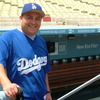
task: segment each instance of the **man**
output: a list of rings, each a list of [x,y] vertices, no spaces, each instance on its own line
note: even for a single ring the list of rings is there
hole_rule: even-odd
[[[0,82],[6,95],[11,98],[16,98],[17,93],[18,95],[18,91],[17,87],[19,86],[22,88],[24,97],[24,100],[52,100],[52,98],[50,92],[49,84],[48,79],[48,74],[47,74],[50,70],[50,65],[48,57],[48,53],[47,49],[46,44],[42,37],[35,33],[37,33],[41,25],[42,18],[46,15],[44,13],[42,10],[41,6],[35,3],[29,3],[24,5],[20,18],[21,22],[21,28],[19,29],[10,30],[10,31],[3,33],[0,37]],[[6,68],[6,73],[5,71]]]

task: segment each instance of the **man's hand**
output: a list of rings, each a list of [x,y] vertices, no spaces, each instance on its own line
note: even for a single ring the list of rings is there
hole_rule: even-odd
[[[47,93],[46,96],[46,100],[52,100],[52,98],[50,93]]]
[[[18,94],[18,85],[14,83],[10,83],[12,84],[5,84],[7,85],[3,86],[3,90],[7,97],[8,96],[10,98],[11,98],[15,99],[17,94]]]

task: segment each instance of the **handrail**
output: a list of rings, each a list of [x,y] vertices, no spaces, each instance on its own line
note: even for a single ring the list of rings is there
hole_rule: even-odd
[[[100,74],[96,76],[83,84],[69,92],[63,96],[57,99],[58,100],[64,100],[75,93],[89,85],[94,82],[100,79]]]

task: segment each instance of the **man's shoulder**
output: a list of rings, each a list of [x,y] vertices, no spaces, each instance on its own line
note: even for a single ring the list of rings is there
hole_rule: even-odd
[[[15,37],[14,32],[16,32],[16,29],[12,29],[14,30],[10,30],[3,33],[2,34],[0,37],[1,40],[6,41],[10,41]]]
[[[0,36],[7,36],[14,35],[11,33],[13,33],[18,29],[11,29],[13,30],[9,30],[1,34],[3,35]]]

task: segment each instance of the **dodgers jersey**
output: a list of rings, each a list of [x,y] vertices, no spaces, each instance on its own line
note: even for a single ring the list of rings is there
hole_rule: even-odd
[[[22,89],[24,94],[25,100],[44,100],[44,96],[45,96],[47,90],[45,81],[46,77],[46,73],[50,71],[50,65],[48,57],[48,53],[46,44],[43,38],[37,34],[36,35],[33,41],[32,39],[31,39],[22,32],[17,29],[16,29],[6,32],[0,36],[0,64],[2,64],[7,70],[7,75],[11,82],[18,84]]]

